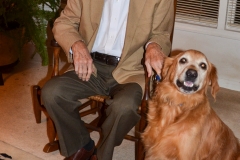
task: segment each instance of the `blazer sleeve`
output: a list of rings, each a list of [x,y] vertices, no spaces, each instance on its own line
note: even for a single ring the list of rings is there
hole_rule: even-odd
[[[171,49],[171,39],[170,39],[172,31],[173,31],[174,17],[174,0],[162,0],[159,4],[155,11],[155,13],[153,19],[152,28],[149,41],[147,42],[154,42],[160,45],[162,49],[164,54],[167,55],[170,53]]]
[[[81,40],[84,41],[80,34],[79,33],[78,29],[80,21],[81,13],[81,8],[82,8],[79,0],[69,0],[63,11],[61,13],[59,17],[55,20],[54,25],[52,30],[55,39],[62,48],[66,54],[69,62],[72,62],[72,54],[69,53],[70,49],[74,42]]]

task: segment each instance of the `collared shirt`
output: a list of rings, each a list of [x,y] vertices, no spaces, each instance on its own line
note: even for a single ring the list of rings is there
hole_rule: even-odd
[[[95,51],[102,53],[116,56],[121,57],[122,50],[123,48],[126,31],[127,20],[129,8],[129,4],[130,0],[105,0],[104,5],[103,11],[99,28],[94,45],[93,44],[92,52],[97,52]]]

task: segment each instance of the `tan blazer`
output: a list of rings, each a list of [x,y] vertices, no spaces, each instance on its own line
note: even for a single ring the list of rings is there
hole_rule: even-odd
[[[157,42],[162,48],[163,52],[167,55],[169,54],[171,48],[170,35],[171,34],[174,20],[174,0],[130,0],[130,3],[128,16],[126,33],[124,46],[119,64],[113,72],[114,79],[119,83],[137,82],[144,89],[144,70],[141,63],[144,53],[144,47],[147,42]],[[68,52],[75,41],[82,40],[85,42],[90,52],[93,46],[100,23],[104,0],[68,0],[68,3],[65,8],[60,17],[55,21],[53,29],[54,36],[65,52],[70,62],[73,62],[71,57]]]

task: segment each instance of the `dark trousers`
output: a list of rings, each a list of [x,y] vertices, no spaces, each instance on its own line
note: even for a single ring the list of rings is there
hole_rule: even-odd
[[[97,77],[92,75],[89,81],[83,81],[78,78],[74,71],[70,71],[60,76],[52,78],[44,86],[42,90],[42,100],[50,116],[53,120],[58,134],[61,151],[61,154],[67,157],[71,155],[88,143],[90,139],[90,135],[79,115],[78,108],[82,103],[78,99],[83,99],[93,95],[110,95],[114,98],[107,101],[109,105],[107,112],[107,118],[102,126],[103,132],[103,139],[97,151],[98,160],[111,160],[113,155],[114,146],[120,145],[124,137],[136,124],[139,121],[140,117],[137,112],[137,109],[140,104],[142,95],[142,89],[137,83],[119,84],[116,82],[112,76],[112,72],[115,67],[98,62],[94,62],[97,69]]]

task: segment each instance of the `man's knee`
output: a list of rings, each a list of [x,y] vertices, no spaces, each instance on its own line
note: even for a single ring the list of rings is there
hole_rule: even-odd
[[[55,98],[59,96],[64,92],[62,88],[62,86],[59,82],[58,78],[54,78],[52,79],[47,82],[46,83],[43,87],[41,93],[41,97],[44,104],[48,104],[55,100]]]
[[[123,92],[119,94],[116,94],[116,96],[113,96],[113,99],[106,102],[110,105],[111,111],[118,115],[123,115],[136,114],[139,106],[141,102],[142,95],[142,91],[140,86],[137,84],[130,84],[123,88]]]

